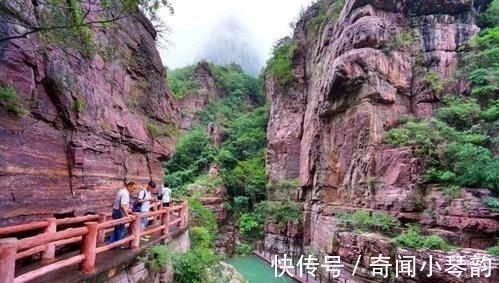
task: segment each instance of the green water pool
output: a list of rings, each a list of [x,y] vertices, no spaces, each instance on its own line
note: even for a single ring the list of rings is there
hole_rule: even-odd
[[[272,267],[261,259],[253,255],[254,256],[230,258],[223,261],[235,267],[242,276],[250,283],[297,283],[289,278],[285,276],[279,277],[275,277],[275,272],[273,267]]]

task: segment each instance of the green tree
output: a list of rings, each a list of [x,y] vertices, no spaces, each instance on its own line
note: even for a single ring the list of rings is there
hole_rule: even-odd
[[[21,24],[24,28],[21,33],[14,35],[7,35],[0,38],[0,42],[17,38],[24,38],[33,33],[82,27],[88,27],[94,25],[100,25],[119,20],[137,13],[142,12],[152,20],[157,21],[159,20],[157,12],[163,6],[168,8],[172,14],[174,9],[168,0],[130,0],[114,1],[106,0],[100,1],[100,6],[96,6],[94,1],[88,0],[74,0],[64,1],[60,0],[32,1],[14,0],[0,2],[0,11],[9,17],[6,22],[16,24]],[[33,21],[29,19],[30,15],[25,12],[34,10],[41,13],[35,12],[34,16],[39,17],[40,21]],[[66,15],[65,19],[60,15]]]
[[[478,25],[482,28],[486,28],[490,27],[499,26],[499,0],[493,0],[487,10],[480,15],[479,14],[478,21]]]
[[[13,39],[22,39],[36,33],[41,34],[53,44],[75,47],[86,57],[92,57],[95,47],[92,38],[92,28],[98,26],[106,28],[110,23],[116,22],[124,18],[144,14],[151,20],[156,30],[164,29],[165,25],[158,16],[158,10],[162,7],[167,7],[173,14],[173,9],[169,0],[125,0],[119,1],[103,0],[98,2],[90,0],[56,0],[36,1],[13,0],[0,2],[0,17],[3,23],[22,26],[22,30],[17,28],[15,33],[0,33],[0,43],[6,42]]]

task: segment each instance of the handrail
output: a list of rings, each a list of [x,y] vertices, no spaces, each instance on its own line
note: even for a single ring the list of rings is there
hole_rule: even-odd
[[[114,220],[106,220],[110,213],[100,213],[96,215],[92,215],[61,219],[49,218],[45,220],[26,224],[0,228],[0,236],[44,228],[43,232],[37,235],[21,239],[13,238],[0,239],[0,255],[2,259],[0,266],[0,282],[13,283],[23,283],[72,264],[80,263],[80,271],[87,273],[95,273],[95,259],[98,254],[118,246],[129,243],[131,249],[140,249],[140,237],[161,232],[161,240],[169,236],[170,226],[177,225],[181,227],[187,227],[188,209],[186,200],[179,205],[169,208],[159,209],[146,213],[136,214],[134,219],[125,218]],[[42,252],[42,261],[51,263],[39,268],[14,277],[15,260]],[[56,260],[55,255],[55,247],[80,241],[80,254],[63,260]],[[110,244],[104,244],[105,235],[113,227],[122,224],[128,225],[130,234],[123,239]],[[142,218],[153,219],[153,226],[143,232],[140,228],[140,222]],[[83,223],[84,227],[70,228],[57,232],[57,225]],[[175,211],[179,211],[179,218],[171,219],[170,215]]]
[[[48,226],[49,225],[47,221],[36,221],[38,222],[33,222],[25,224],[18,225],[5,227],[0,228],[0,237],[4,237],[4,236],[17,233],[24,232],[32,230],[44,228]]]
[[[75,217],[59,219],[56,220],[57,225],[62,225],[80,223],[94,220],[98,220],[99,219],[99,215],[87,215],[85,216]]]

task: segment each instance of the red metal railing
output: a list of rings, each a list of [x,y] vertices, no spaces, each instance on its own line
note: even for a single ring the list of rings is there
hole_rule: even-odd
[[[79,263],[81,271],[85,273],[95,273],[95,262],[97,254],[128,243],[130,249],[140,249],[140,236],[160,233],[161,240],[169,236],[170,226],[177,225],[182,228],[187,226],[188,211],[187,202],[183,201],[178,205],[146,213],[136,214],[134,221],[127,218],[112,220],[107,220],[111,214],[107,213],[62,219],[49,218],[42,221],[7,227],[0,228],[0,237],[38,229],[44,229],[43,233],[30,237],[20,239],[14,238],[0,238],[0,283],[22,283],[73,264]],[[37,253],[41,253],[41,261],[49,264],[15,277],[15,268],[16,260],[31,256]],[[80,254],[71,257],[63,260],[58,260],[55,256],[56,247],[66,245],[72,243],[80,243]],[[129,228],[129,234],[122,240],[109,244],[105,243],[106,234],[112,232],[115,225],[126,224]],[[140,220],[145,217],[153,221],[152,225],[146,230],[141,233]],[[83,223],[83,227],[65,229],[57,232],[57,225],[78,224]],[[177,210],[180,216],[174,220],[170,215]]]

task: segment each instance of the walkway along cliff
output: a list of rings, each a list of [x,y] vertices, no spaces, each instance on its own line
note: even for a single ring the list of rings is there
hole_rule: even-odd
[[[9,283],[36,282],[123,282],[122,269],[131,268],[139,264],[136,257],[143,254],[144,246],[150,246],[145,242],[141,242],[141,236],[152,235],[153,244],[163,244],[168,243],[169,247],[179,252],[185,252],[189,247],[189,242],[187,234],[188,214],[188,203],[184,201],[178,205],[161,209],[155,206],[155,211],[135,215],[135,219],[124,218],[115,220],[111,219],[110,213],[100,213],[96,215],[59,219],[49,218],[41,221],[0,228],[0,282]],[[173,275],[170,271],[169,278],[165,278],[167,268],[163,268],[163,278],[156,278],[153,272],[146,270],[142,270],[132,275],[131,281],[127,277],[126,282],[137,282],[141,280],[149,280],[153,282],[171,282]],[[124,239],[108,244],[106,235],[112,233],[115,225],[127,224],[129,232]],[[17,266],[17,262],[41,253],[41,264],[33,264],[25,267]],[[72,244],[79,245],[79,253],[69,252],[61,254],[60,250]],[[139,224],[144,217],[153,223],[142,231]],[[31,237],[11,237],[15,234],[42,231]],[[130,250],[109,251],[121,245],[126,245]],[[63,228],[72,224],[74,228]]]
[[[93,28],[90,33],[90,39],[83,45],[79,41],[62,44],[45,33],[34,33],[24,38],[13,39],[0,42],[0,87],[3,99],[0,103],[0,204],[2,210],[0,217],[0,226],[29,222],[44,217],[59,217],[83,215],[88,212],[103,211],[108,209],[115,194],[123,185],[124,180],[145,184],[150,180],[161,181],[164,173],[161,162],[170,156],[174,148],[179,119],[179,112],[176,102],[171,98],[165,82],[165,70],[155,46],[156,32],[149,20],[139,12],[118,21]],[[38,1],[19,1],[23,3],[24,20],[42,24],[45,16],[52,12],[42,5],[33,6]],[[23,33],[23,25],[1,12],[0,37],[13,36]],[[15,1],[7,1],[4,5],[12,5],[16,10]],[[99,11],[99,7],[91,7],[91,11]]]
[[[492,256],[483,250],[496,244],[499,228],[499,214],[482,203],[482,198],[491,194],[487,189],[459,189],[458,196],[451,199],[445,197],[440,189],[420,182],[425,170],[422,160],[414,155],[413,147],[395,148],[384,143],[384,136],[389,129],[395,127],[400,119],[409,114],[421,119],[430,118],[446,93],[469,93],[469,83],[454,76],[463,63],[463,45],[479,32],[476,22],[477,11],[484,8],[488,1],[441,1],[431,0],[397,1],[357,0],[319,1],[304,12],[297,24],[292,38],[280,42],[282,54],[290,58],[290,71],[288,75],[272,71],[272,65],[266,72],[267,97],[272,101],[268,130],[267,165],[269,182],[274,183],[298,179],[300,186],[291,193],[292,198],[304,204],[304,230],[291,223],[284,228],[268,224],[266,230],[265,249],[276,253],[313,254],[323,259],[325,255],[340,256],[344,265],[340,279],[355,282],[460,282],[464,280],[444,271],[434,271],[431,279],[419,270],[414,278],[392,274],[386,279],[372,277],[369,257],[381,254],[390,258],[394,273],[396,255],[415,255],[418,268],[431,255],[445,264],[448,253],[438,250],[416,250],[397,247],[391,238],[376,232],[361,232],[350,229],[339,219],[340,215],[367,212],[367,218],[378,212],[394,217],[402,223],[419,224],[429,235],[437,235],[463,250],[460,255]],[[496,282],[499,276],[496,257],[492,267],[492,276],[469,281],[469,268],[464,282]],[[442,78],[450,78],[443,88],[433,88],[429,81],[429,74]],[[355,279],[349,277],[357,263],[358,255],[362,255]],[[324,268],[319,272],[328,277]],[[402,226],[391,231],[400,232]]]

